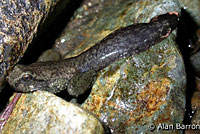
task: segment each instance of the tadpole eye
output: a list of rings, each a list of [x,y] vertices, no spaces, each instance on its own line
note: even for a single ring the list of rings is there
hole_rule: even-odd
[[[23,75],[22,78],[24,81],[29,81],[33,79],[31,78],[33,78],[31,74],[26,73],[26,74]]]

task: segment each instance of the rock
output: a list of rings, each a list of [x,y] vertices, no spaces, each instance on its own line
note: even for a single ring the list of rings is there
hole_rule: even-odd
[[[193,127],[193,129],[187,130],[186,130],[185,134],[199,134],[200,132],[200,109],[198,109],[195,113],[195,114],[192,118],[191,124]]]
[[[185,131],[185,134],[199,134],[200,132],[200,92],[199,88],[200,86],[200,82],[199,78],[196,77],[196,86],[197,90],[196,91],[195,90],[191,99],[192,110],[194,115],[193,116],[191,122],[190,126],[191,125],[195,126],[193,127],[198,127],[197,129],[193,129],[192,131],[192,129],[188,130]]]
[[[184,88],[185,82],[186,84],[183,62],[175,46],[172,42],[174,35],[170,35],[169,39],[165,40],[148,51],[131,58],[122,60],[105,69],[100,73],[88,99],[82,105],[83,108],[89,110],[95,114],[110,127],[113,133],[145,133],[149,132],[148,124],[153,123],[157,126],[160,123],[170,124],[174,124],[178,122],[182,122],[184,115],[185,101]],[[168,131],[166,132],[170,133],[173,131]],[[156,133],[163,133],[163,131],[159,132]],[[180,131],[176,133],[181,133]]]
[[[60,54],[54,50],[53,49],[49,49],[47,50],[41,54],[37,61],[43,62],[48,61],[55,61],[61,59]]]
[[[192,110],[195,111],[199,109],[200,109],[200,91],[195,91],[192,97],[191,102],[192,106]]]
[[[199,91],[200,91],[200,80],[197,76],[195,80],[196,86],[196,90]]]
[[[147,51],[136,56],[123,59],[111,65],[100,72],[96,82],[92,89],[91,93],[87,100],[82,105],[82,107],[92,112],[108,125],[113,133],[122,134],[127,133],[182,133],[182,131],[163,131],[155,129],[154,131],[150,132],[149,126],[152,122],[157,126],[161,123],[174,124],[183,120],[185,108],[185,87],[186,79],[183,61],[174,41],[176,36],[176,30],[169,37],[160,43],[154,46]],[[168,12],[175,11],[180,12],[180,8],[178,4],[177,0],[147,1],[119,0],[109,0],[98,3],[95,1],[89,2],[85,1],[75,14],[73,18],[57,41],[54,47],[55,50],[60,52],[62,58],[66,58],[75,56],[89,48],[102,39],[107,35],[120,27],[126,26],[135,23],[149,22],[150,19],[154,16]],[[3,130],[5,132],[20,132],[19,127],[24,124],[31,124],[33,128],[36,125],[39,117],[48,123],[41,114],[25,118],[27,112],[19,111],[30,107],[33,112],[28,114],[34,115],[34,109],[38,106],[40,107],[38,111],[47,111],[49,107],[45,107],[47,102],[42,102],[52,97],[39,95],[37,99],[38,91],[29,98],[29,93],[24,99],[22,98],[20,103],[28,104],[31,106],[21,104],[18,106],[19,112],[15,110],[9,121]],[[47,104],[55,104],[55,99],[53,100]],[[49,125],[48,130],[51,130],[51,125]],[[37,120],[31,120],[34,116]],[[11,122],[15,120],[20,120],[17,122]],[[58,107],[62,107],[64,106],[59,104]],[[61,127],[63,132],[64,130],[61,123]],[[33,129],[26,132],[30,132],[37,128]],[[35,100],[39,100],[36,104]],[[17,112],[20,114],[16,116]],[[53,117],[51,119],[55,116],[51,113]],[[15,124],[19,122],[23,123]]]
[[[200,43],[200,29],[198,29],[196,33],[197,37],[197,39],[195,45],[196,46],[198,47],[198,51],[194,54],[190,56],[190,61],[193,67],[193,69],[194,69],[197,76],[200,77],[200,64],[199,60],[200,56],[200,49],[199,51]]]
[[[185,134],[199,134],[200,132],[199,130],[187,130],[186,129]]]
[[[61,54],[63,58],[67,58],[75,56],[90,48],[90,47],[94,45],[105,37],[112,32],[121,27],[125,27],[134,23],[138,23],[149,22],[151,18],[157,15],[167,13],[165,12],[180,11],[180,8],[177,8],[179,3],[175,0],[169,1],[150,1],[144,0],[146,1],[140,1],[136,2],[132,0],[122,1],[124,0],[111,1],[113,0],[109,0],[105,1],[94,1],[90,2],[86,1],[81,6],[74,15],[73,19],[70,21],[61,35],[56,41],[54,48],[57,51]],[[162,10],[166,7],[171,7],[164,10]],[[157,9],[154,11],[152,10]]]
[[[14,65],[16,64],[23,55],[29,45],[32,41],[35,36],[37,36],[39,27],[41,29],[43,28],[42,27],[47,17],[55,13],[55,14],[61,11],[66,6],[69,1],[70,0],[56,0],[52,1],[46,0],[38,0],[34,1],[28,0],[23,0],[19,1],[13,0],[7,0],[5,1],[1,1],[0,4],[0,23],[1,21],[0,28],[0,73],[0,91],[2,90],[5,78]]]
[[[200,56],[200,51],[196,53],[190,57],[190,60],[193,67],[197,76],[200,77],[200,64],[199,60]]]
[[[148,127],[149,124],[153,123],[157,126],[160,123],[173,124],[183,121],[185,106],[185,89],[186,79],[185,70],[182,58],[176,46],[175,41],[176,31],[165,40],[149,49],[149,50],[136,56],[123,59],[111,65],[100,72],[97,79],[87,100],[82,105],[82,107],[94,113],[111,128],[112,133],[122,134],[127,133],[150,133]],[[100,3],[85,2],[78,10],[71,21],[67,26],[63,33],[57,40],[54,49],[60,52],[63,58],[66,58],[75,56],[89,48],[113,31],[121,27],[136,23],[148,22],[154,16],[172,11],[180,12],[180,7],[177,0],[170,1],[166,0],[160,1],[137,1],[129,0],[125,1],[121,0],[111,1],[113,0],[108,0]],[[157,129],[151,133],[182,133],[182,131],[173,130],[169,131],[159,131]]]
[[[61,134],[104,134],[104,129],[100,121],[96,117],[77,106],[71,103],[67,102],[52,94],[47,92],[38,91],[31,94],[23,94],[16,106],[11,116],[1,132],[4,134],[9,134],[13,133],[18,134],[25,134],[29,133],[36,134],[47,134],[45,133],[54,134],[58,133]]]
[[[200,130],[200,109],[199,109],[194,113],[196,114],[192,117],[192,121],[191,124],[197,125],[198,123],[199,127]]]
[[[192,19],[193,17],[195,21],[200,27],[200,14],[199,16],[200,8],[200,1],[198,0],[191,0],[193,1],[189,0],[179,0],[180,3],[183,8],[188,12],[189,12],[189,13],[192,17]]]

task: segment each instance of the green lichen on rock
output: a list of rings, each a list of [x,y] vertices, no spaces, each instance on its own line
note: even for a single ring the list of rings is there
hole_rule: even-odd
[[[111,128],[114,133],[143,133],[149,132],[148,124],[153,123],[157,125],[160,123],[167,123],[171,124],[179,122],[182,122],[184,114],[185,99],[184,92],[184,87],[181,86],[186,84],[183,62],[174,42],[171,41],[175,39],[175,37],[172,33],[169,38],[156,45],[147,51],[130,58],[121,60],[118,62],[105,69],[100,73],[89,97],[83,105],[82,104],[83,108],[91,111],[97,115],[101,119]],[[170,111],[175,111],[172,113],[168,112]]]
[[[75,56],[94,45],[105,37],[112,32],[121,27],[125,27],[134,23],[140,23],[149,22],[152,17],[172,11],[180,11],[180,9],[177,9],[179,3],[175,0],[169,1],[165,0],[159,1],[150,1],[146,0],[144,1],[126,0],[128,1],[120,0],[115,1],[107,0],[101,3],[92,3],[91,1],[91,6],[88,6],[88,2],[84,3],[82,7],[77,11],[74,17],[70,23],[67,26],[61,35],[57,40],[55,44],[55,49],[60,52],[63,58],[67,58]],[[169,6],[171,8],[165,8]]]
[[[6,124],[2,130],[2,134],[13,134],[11,133],[20,134],[25,134],[29,133],[38,134],[47,134],[45,133],[54,134],[58,133],[61,134],[104,134],[104,129],[100,121],[96,117],[77,106],[71,103],[67,102],[52,94],[45,92],[38,91],[31,94],[23,94],[16,106],[11,116]]]
[[[92,112],[108,125],[113,133],[123,134],[127,133],[183,133],[180,131],[162,131],[156,130],[152,132],[149,132],[148,125],[153,122],[156,126],[160,123],[173,124],[173,123],[182,122],[184,114],[185,102],[185,98],[184,93],[186,80],[184,66],[181,55],[176,47],[175,41],[176,31],[165,40],[146,51],[136,56],[123,59],[111,65],[100,72],[90,95],[82,106],[84,108]],[[153,1],[143,0],[139,1],[131,0],[124,1],[124,0],[107,0],[99,4],[92,6],[93,3],[89,4],[85,3],[79,9],[57,42],[54,48],[60,52],[63,58],[65,58],[77,55],[90,47],[118,28],[129,25],[133,23],[149,22],[152,17],[161,14],[172,11],[180,12],[180,8],[176,0],[164,0],[160,1],[154,0]],[[46,110],[44,104],[41,99],[46,99],[47,98],[41,95],[37,103],[31,103],[31,111],[39,106],[36,113]],[[16,115],[13,115],[8,124],[12,124],[11,120],[18,118]],[[27,111],[18,113],[21,116],[26,115]],[[29,118],[38,117],[35,112],[33,117],[29,116]],[[19,109],[26,108],[22,104]],[[5,127],[5,130],[12,130],[9,128]],[[21,121],[25,124],[28,120]],[[31,99],[26,101],[32,102],[32,96]],[[20,124],[15,124],[15,126],[22,125]],[[51,103],[56,103],[51,100]],[[59,124],[55,123],[56,125],[60,126]]]
[[[171,124],[183,121],[185,104],[185,88],[186,80],[184,66],[181,56],[175,44],[176,31],[167,38],[167,39],[156,45],[147,51],[136,56],[123,59],[111,65],[99,73],[99,75],[93,87],[90,95],[82,106],[84,108],[91,111],[95,114],[110,127],[112,132],[117,134],[122,133],[149,133],[148,125],[153,122],[156,126],[160,123],[166,123]],[[57,41],[54,48],[59,51],[64,58],[72,57],[80,53],[89,48],[102,39],[107,35],[120,27],[124,27],[133,23],[137,23],[148,22],[154,16],[168,12],[175,11],[180,12],[179,2],[175,0],[171,1],[167,0],[157,1],[132,1],[134,0],[122,1],[120,0],[114,1],[109,0],[99,4],[98,13],[95,9],[92,13],[89,7],[85,6],[85,4],[79,9],[72,20],[68,25],[61,36]],[[170,130],[172,131],[162,131],[156,130],[151,133],[182,133],[182,131]],[[83,14],[88,11],[88,14]]]

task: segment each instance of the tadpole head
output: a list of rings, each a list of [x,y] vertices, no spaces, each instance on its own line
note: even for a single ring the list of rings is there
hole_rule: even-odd
[[[26,70],[26,66],[22,65],[16,65],[13,70],[8,76],[7,78],[9,85],[17,91],[27,92],[31,92],[37,90],[37,89],[33,84],[34,78],[34,74],[31,72]]]
[[[46,91],[48,91],[54,93],[60,92],[60,91],[65,89],[67,85],[66,86],[67,81],[65,79],[61,79],[55,78],[51,75],[50,71],[44,71],[46,70],[46,66],[43,65],[43,63],[34,63],[30,65],[16,65],[11,73],[7,76],[7,80],[9,84],[15,91],[26,92],[31,92],[39,90]],[[38,68],[39,67],[41,68]]]
[[[172,32],[178,25],[178,23],[180,15],[178,12],[168,12],[168,13],[157,16],[152,18],[150,22],[158,22],[164,25],[168,25],[171,29]]]

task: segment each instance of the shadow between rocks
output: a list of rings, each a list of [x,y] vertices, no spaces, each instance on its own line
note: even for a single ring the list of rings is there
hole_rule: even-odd
[[[196,89],[195,76],[195,71],[190,61],[190,57],[194,50],[195,46],[191,46],[194,45],[196,37],[195,36],[196,31],[198,28],[196,24],[193,20],[192,18],[186,10],[182,9],[181,11],[181,15],[177,31],[177,41],[176,39],[179,48],[182,54],[185,66],[186,76],[187,81],[186,88],[186,99],[185,116],[183,122],[183,124],[191,124],[191,118],[193,115],[194,114],[191,107],[191,99],[193,94]]]
[[[48,18],[46,23],[46,20],[44,23],[42,29],[39,29],[37,37],[35,38],[30,46],[27,50],[23,57],[20,61],[19,64],[30,64],[37,61],[38,57],[46,50],[52,48],[52,47],[54,44],[56,39],[57,39],[64,29],[72,16],[73,16],[74,12],[78,9],[83,1],[84,0],[70,0],[70,1],[65,9],[58,15],[52,20],[49,21],[52,21],[48,23],[49,19]],[[53,17],[53,15],[49,16],[52,17]]]
[[[83,0],[70,0],[67,7],[50,22],[51,23],[47,22],[51,19],[46,19],[48,20],[44,22],[44,29],[39,29],[38,34],[36,38],[34,38],[32,43],[25,53],[23,57],[19,62],[19,64],[30,64],[37,61],[38,57],[42,54],[41,53],[48,49],[52,48],[53,45],[55,41],[64,29],[67,24],[74,13],[80,6]],[[9,99],[13,94],[14,90],[8,84],[6,84],[4,89],[0,94],[0,113],[3,111],[9,101]],[[49,17],[53,17],[54,14],[53,14]]]

